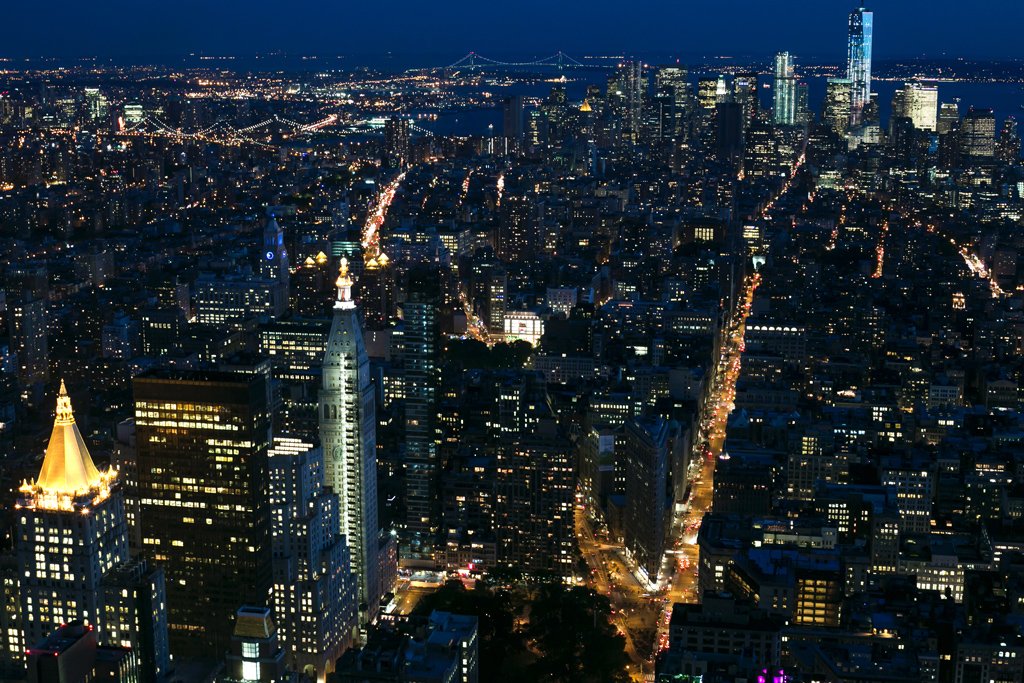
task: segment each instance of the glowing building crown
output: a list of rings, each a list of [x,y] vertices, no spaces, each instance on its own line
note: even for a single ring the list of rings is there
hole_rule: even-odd
[[[353,282],[349,274],[349,261],[343,256],[340,263],[339,275],[336,281],[337,293],[337,300],[335,304],[335,308],[353,308],[355,305],[353,300],[351,291]]]
[[[73,500],[94,494],[97,501],[109,496],[109,486],[116,476],[116,471],[112,469],[102,472],[95,466],[75,421],[69,396],[62,379],[57,399],[56,416],[50,438],[39,475],[35,482],[24,482],[19,490],[34,506],[50,509],[71,509]]]

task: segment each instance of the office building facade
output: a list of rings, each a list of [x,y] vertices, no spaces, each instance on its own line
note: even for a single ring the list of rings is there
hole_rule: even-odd
[[[439,516],[439,504],[437,495],[438,456],[437,452],[436,413],[439,379],[440,309],[442,296],[437,272],[429,267],[421,267],[409,272],[407,300],[402,306],[401,314],[404,324],[402,359],[405,390],[405,421],[406,455],[405,461],[407,541],[410,555],[422,561],[432,561]]]
[[[276,438],[269,454],[270,493],[273,558],[273,609],[286,661],[291,669],[321,680],[341,654],[354,641],[358,610],[357,580],[351,569],[351,557],[345,537],[340,534],[339,496],[323,487],[324,465],[322,450],[296,439]]]
[[[235,611],[240,603],[266,604],[270,597],[271,559],[267,452],[270,444],[270,411],[265,374],[203,371],[154,371],[134,378],[134,393],[142,543],[146,554],[166,571],[171,651],[178,656],[204,656],[225,651],[230,641]]]

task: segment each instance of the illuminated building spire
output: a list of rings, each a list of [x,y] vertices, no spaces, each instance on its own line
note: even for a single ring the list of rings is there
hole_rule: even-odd
[[[324,457],[325,483],[338,494],[340,503],[339,532],[344,534],[351,550],[351,570],[358,575],[359,603],[366,606],[360,613],[361,623],[372,622],[380,602],[379,550],[380,530],[378,522],[375,395],[358,311],[352,297],[352,279],[349,273],[349,261],[342,257],[336,282],[337,294],[322,366],[319,414],[320,439]]]
[[[37,482],[24,482],[19,491],[15,552],[19,578],[20,614],[14,623],[22,632],[17,636],[27,645],[39,643],[51,633],[55,625],[81,620],[95,630],[98,641],[129,645],[154,672],[170,667],[166,644],[166,621],[162,612],[164,579],[138,564],[129,566],[128,526],[123,494],[116,485],[117,472],[113,469],[99,470],[92,460],[76,424],[66,386],[61,381],[56,403],[56,417]],[[140,600],[146,600],[147,609],[138,611]]]
[[[342,257],[339,271],[339,275],[336,281],[337,293],[337,300],[335,304],[335,308],[350,309],[355,307],[351,291],[353,282],[349,274],[349,263],[347,259]]]
[[[76,502],[81,503],[81,497],[90,496],[95,502],[109,497],[110,485],[116,476],[116,471],[112,469],[102,472],[95,466],[75,421],[69,396],[62,379],[57,399],[56,417],[38,478],[35,482],[24,482],[18,491],[23,494],[25,503],[44,509],[71,510]]]
[[[44,460],[36,485],[45,493],[76,495],[88,492],[101,484],[103,477],[93,462],[75,421],[69,396],[62,379],[57,400],[56,417]]]

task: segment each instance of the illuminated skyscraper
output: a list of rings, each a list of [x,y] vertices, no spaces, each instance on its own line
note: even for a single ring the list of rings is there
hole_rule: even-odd
[[[514,395],[516,419],[497,454],[495,510],[495,532],[498,540],[497,557],[498,564],[540,574],[547,573],[567,577],[573,573],[573,556],[576,543],[573,522],[573,507],[575,479],[572,454],[567,436],[561,432],[545,395],[537,403],[524,394]],[[510,397],[502,395],[502,402],[511,402]]]
[[[823,115],[823,122],[837,135],[844,136],[848,130],[850,125],[851,90],[852,84],[849,79],[829,78],[827,84]]]
[[[319,425],[317,396],[321,382],[321,368],[331,323],[328,319],[311,319],[293,318],[288,320],[271,322],[260,326],[257,332],[260,354],[270,359],[273,369],[273,376],[280,390],[281,402],[274,415],[275,430],[305,439],[313,439],[318,433]]]
[[[937,132],[941,135],[949,133],[959,126],[960,117],[959,112],[959,107],[957,103],[954,102],[950,103],[942,103],[940,106],[937,121]]]
[[[492,269],[486,282],[487,294],[487,325],[490,332],[499,338],[504,329],[504,323],[508,285],[508,276],[504,268],[499,267]]]
[[[989,109],[972,107],[963,117],[959,136],[960,140],[960,152],[968,161],[979,163],[988,163],[995,157],[995,119],[993,111]]]
[[[100,621],[102,642],[106,645],[132,648],[139,671],[139,683],[157,683],[163,680],[171,665],[170,657],[165,576],[163,570],[149,562],[142,556],[135,556],[125,563],[118,565],[105,575],[102,583],[104,612]]]
[[[904,88],[895,90],[892,105],[892,116],[909,118],[916,129],[936,132],[937,127],[938,107],[938,87],[933,84],[925,84],[915,81],[904,84]]]
[[[357,578],[351,571],[350,553],[345,539],[339,532],[339,497],[323,487],[324,462],[321,450],[296,439],[276,438],[269,454],[270,489],[273,545],[273,609],[288,663],[293,670],[314,674],[319,681],[353,639],[358,617]]]
[[[615,78],[617,86],[615,101],[622,120],[622,131],[623,137],[629,140],[635,140],[640,130],[641,116],[644,97],[646,93],[646,76],[643,72],[643,66],[640,61],[635,60],[622,62],[619,66]]]
[[[138,481],[143,546],[151,558],[166,571],[171,650],[176,656],[201,656],[224,652],[230,643],[235,612],[241,603],[267,604],[270,598],[271,564],[268,463],[271,421],[266,376],[260,372],[156,371],[137,376],[133,381],[136,426]]]
[[[244,326],[245,322],[254,318],[276,318],[284,314],[289,304],[289,282],[288,259],[284,249],[280,228],[272,217],[264,233],[263,244],[256,273],[248,272],[223,274],[203,273],[197,278],[195,288],[195,310],[197,322],[222,327],[226,326],[238,329]]]
[[[847,77],[851,82],[851,125],[861,122],[861,115],[870,98],[871,92],[871,77],[873,14],[862,7],[853,11],[849,16],[848,58]]]
[[[85,87],[85,96],[90,118],[94,120],[100,120],[106,117],[109,111],[109,102],[105,95],[97,88],[93,87]]]
[[[529,260],[540,246],[540,211],[533,195],[507,191],[503,199],[499,217],[496,245],[497,256],[506,261],[519,262]]]
[[[776,166],[778,165],[778,142],[775,132],[769,124],[760,120],[756,120],[748,127],[745,137],[745,147],[744,170],[746,177],[753,178],[770,177],[777,174]]]
[[[348,273],[348,262],[342,258],[332,325],[322,365],[322,384],[320,394],[320,436],[325,462],[325,482],[340,498],[340,531],[346,536],[351,553],[353,570],[358,576],[360,603],[366,607],[361,616],[365,622],[374,618],[379,600],[378,556],[379,534],[377,495],[376,424],[375,399],[358,311],[352,297],[352,281]]]
[[[687,69],[676,66],[664,66],[658,68],[655,78],[655,88],[657,93],[667,97],[671,105],[672,134],[678,133],[682,128],[687,111],[690,105],[691,91]]]
[[[744,128],[754,120],[758,112],[759,105],[758,74],[752,71],[751,73],[740,73],[735,75],[732,86],[733,97],[736,102],[740,104],[742,111]]]
[[[133,648],[141,682],[157,681],[168,672],[170,664],[167,642],[166,602],[163,573],[149,568],[143,560],[129,561],[127,517],[117,470],[100,470],[95,466],[73,416],[70,399],[62,381],[57,401],[56,417],[38,479],[22,484],[16,509],[17,523],[16,552],[19,571],[20,619],[24,646],[34,646],[63,624],[80,620],[96,627],[99,643]]]
[[[773,101],[773,120],[776,125],[794,125],[796,121],[796,82],[792,58],[789,52],[781,52],[776,55],[775,62]]]
[[[411,156],[410,120],[404,117],[391,117],[385,122],[384,149],[386,162],[389,166],[400,168],[409,163]]]
[[[26,645],[41,641],[61,624],[80,619],[97,624],[101,616],[101,581],[104,574],[128,559],[127,524],[123,497],[117,486],[117,472],[110,470],[101,472],[94,464],[75,422],[69,398],[62,381],[53,429],[37,481],[24,483],[20,488],[18,557],[20,566],[23,625]]]
[[[487,327],[490,334],[499,338],[503,334],[508,284],[508,273],[504,266],[493,259],[476,259],[473,264],[471,272],[470,289],[470,299]]]
[[[718,79],[714,78],[703,78],[698,80],[698,105],[702,110],[709,111],[714,110],[718,100],[717,87],[718,83]]]
[[[809,107],[808,98],[808,84],[805,82],[797,82],[796,87],[795,118],[796,125],[806,125],[810,123],[812,119],[812,114]]]
[[[719,75],[716,84],[716,104],[720,104],[729,100],[729,87],[725,75]]]
[[[1016,119],[1012,117],[1007,117],[1000,132],[999,137],[996,143],[996,155],[1002,163],[1009,164],[1017,164],[1020,162],[1021,150],[1021,141],[1018,132]]]

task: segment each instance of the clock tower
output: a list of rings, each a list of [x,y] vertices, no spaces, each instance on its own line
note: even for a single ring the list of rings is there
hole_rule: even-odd
[[[259,260],[259,272],[262,278],[284,283],[287,287],[289,277],[289,264],[287,252],[284,246],[284,240],[283,231],[273,215],[270,215],[263,233],[262,248]]]

